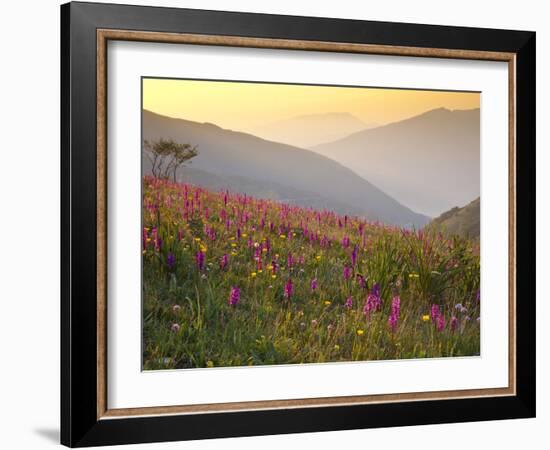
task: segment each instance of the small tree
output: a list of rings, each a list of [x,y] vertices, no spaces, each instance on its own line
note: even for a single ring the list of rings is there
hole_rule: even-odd
[[[152,166],[151,170],[154,177],[158,178],[167,179],[171,176],[176,183],[176,176],[178,168],[184,166],[186,162],[198,155],[197,146],[192,146],[189,144],[180,144],[171,139],[162,139],[150,142],[144,139],[144,147],[146,150],[146,154]]]

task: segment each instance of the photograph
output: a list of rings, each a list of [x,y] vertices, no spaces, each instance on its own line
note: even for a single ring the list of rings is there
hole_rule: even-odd
[[[340,86],[142,77],[142,369],[157,370],[480,356],[480,92],[400,89],[371,86]]]

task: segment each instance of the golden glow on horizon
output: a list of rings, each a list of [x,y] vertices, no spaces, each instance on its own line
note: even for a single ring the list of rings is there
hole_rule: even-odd
[[[366,123],[386,124],[408,118],[436,108],[444,107],[450,109],[471,109],[480,107],[480,93],[475,93],[366,88],[235,82],[202,81],[167,79],[143,79],[143,108],[167,116],[201,122],[209,122],[228,129],[253,132],[256,127],[303,115],[345,112],[352,114]]]

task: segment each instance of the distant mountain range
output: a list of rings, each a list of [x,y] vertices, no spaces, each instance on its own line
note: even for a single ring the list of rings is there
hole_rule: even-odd
[[[245,193],[258,197],[264,196],[299,205],[320,209],[327,208],[342,214],[355,215],[396,225],[421,227],[429,221],[428,217],[412,211],[357,174],[333,160],[312,151],[262,139],[253,135],[223,129],[215,125],[171,118],[144,110],[142,115],[143,121],[143,139],[152,140],[163,138],[198,146],[199,153],[190,166],[179,171],[177,176],[180,181],[189,181],[213,189],[228,189]],[[145,174],[151,173],[148,159],[143,157],[143,169]]]
[[[333,113],[303,115],[269,124],[258,127],[253,130],[253,134],[262,138],[273,141],[304,148],[309,148],[313,146],[343,138],[353,133],[378,126],[375,123],[368,124],[359,119],[351,114],[343,112],[335,112]]]
[[[428,227],[434,227],[442,231],[449,236],[454,234],[472,239],[479,240],[480,234],[480,197],[463,207],[455,207],[436,218],[428,224]]]
[[[360,131],[344,138],[310,148],[311,149],[338,162],[351,169],[401,203],[414,210],[430,216],[435,216],[456,205],[463,205],[480,194],[480,109],[450,111],[440,107],[409,119],[371,129]]]

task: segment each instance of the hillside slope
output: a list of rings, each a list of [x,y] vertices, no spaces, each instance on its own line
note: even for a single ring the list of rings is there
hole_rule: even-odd
[[[252,135],[223,129],[215,125],[171,118],[143,110],[143,138],[149,140],[164,138],[198,146],[199,155],[192,160],[192,167],[214,175],[225,177],[241,177],[256,181],[242,191],[255,196],[260,185],[267,184],[276,185],[307,193],[313,192],[324,200],[327,208],[334,209],[343,214],[353,214],[395,225],[420,227],[428,222],[428,218],[407,208],[349,169],[328,158],[311,151],[261,139]],[[148,173],[147,161],[144,157],[144,174]],[[341,205],[350,205],[349,211],[342,211]],[[187,170],[183,169],[178,178]],[[281,196],[288,195],[282,191]]]
[[[480,236],[480,197],[461,208],[455,207],[436,218],[428,224],[428,227],[434,227],[449,235],[455,234],[464,237],[479,240]]]
[[[329,157],[351,169],[409,208],[427,215],[435,216],[457,205],[462,205],[479,195],[480,175],[480,109],[451,111],[442,107],[411,118],[376,128],[359,132],[339,140],[311,148],[322,155]]]

